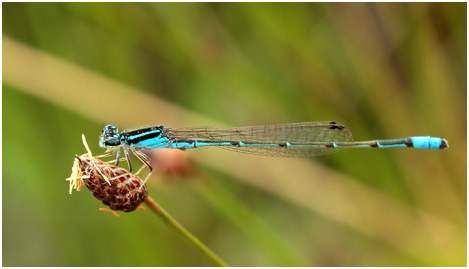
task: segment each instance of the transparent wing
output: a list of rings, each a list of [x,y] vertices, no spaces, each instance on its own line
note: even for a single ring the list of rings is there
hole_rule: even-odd
[[[339,123],[333,122],[308,122],[306,123],[300,123],[272,125],[223,128],[210,127],[180,128],[169,129],[167,135],[180,140],[196,140],[200,142],[212,142],[227,141],[234,142],[232,146],[220,146],[223,148],[239,152],[269,156],[290,157],[303,157],[320,155],[339,150],[332,148],[328,148],[325,146],[331,142],[347,142],[352,140],[352,135],[348,128]],[[236,145],[236,142],[241,142],[249,146],[241,147]]]

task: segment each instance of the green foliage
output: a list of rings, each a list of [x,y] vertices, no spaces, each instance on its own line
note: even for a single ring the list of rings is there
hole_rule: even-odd
[[[343,209],[336,219],[327,213],[308,209],[269,189],[236,181],[237,159],[245,156],[232,153],[233,166],[222,172],[197,164],[209,176],[194,175],[176,182],[168,178],[150,186],[150,195],[195,235],[232,266],[277,266],[300,265],[327,266],[466,266],[466,241],[443,241],[454,227],[454,238],[466,238],[467,107],[466,76],[466,3],[327,3],[3,3],[3,39],[8,38],[139,90],[144,94],[157,97],[230,126],[328,120],[340,121],[351,129],[357,141],[423,135],[445,137],[451,148],[445,152],[406,149],[376,150],[349,150],[310,161],[347,176],[355,183],[401,204],[413,212],[408,218],[426,221],[433,218],[444,223],[441,234],[421,233],[444,246],[435,257],[433,246],[418,244],[411,238],[401,238],[399,232],[407,229],[400,219],[383,227],[381,233],[361,231],[355,222],[340,221],[358,213]],[[90,109],[89,100],[99,97],[88,95],[77,101],[83,109],[73,108],[60,100],[27,93],[4,79],[10,64],[3,62],[3,266],[209,266],[206,260],[175,233],[148,212],[122,213],[119,219],[96,209],[102,206],[86,189],[69,196],[67,182],[74,156],[85,152],[79,135],[85,133],[94,153],[98,154],[97,137],[104,123],[111,123],[109,118],[100,114],[91,119],[80,112]],[[173,126],[172,111],[158,111],[157,115],[147,115],[145,107],[128,111],[134,96],[128,95],[128,103],[117,103],[110,93],[99,109],[117,117],[138,127],[142,121]],[[379,223],[389,213],[387,207],[378,213],[360,212],[367,221]],[[62,73],[54,77],[23,77],[25,81],[34,79],[60,81]],[[298,176],[292,170],[285,181]],[[370,198],[370,208],[379,203]],[[4,43],[3,56],[10,54]],[[61,91],[69,91],[65,84]]]

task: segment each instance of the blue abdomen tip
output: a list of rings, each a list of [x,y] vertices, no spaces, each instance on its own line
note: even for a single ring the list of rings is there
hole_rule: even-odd
[[[448,148],[448,144],[446,140],[437,137],[421,136],[416,136],[411,138],[412,139],[413,147],[417,148],[430,149],[443,149]]]

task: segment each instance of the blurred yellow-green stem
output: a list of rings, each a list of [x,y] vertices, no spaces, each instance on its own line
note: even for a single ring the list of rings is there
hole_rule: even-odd
[[[196,237],[188,231],[165,210],[158,205],[151,197],[147,197],[144,202],[153,212],[163,219],[164,222],[175,230],[191,244],[205,255],[210,261],[213,265],[226,267],[228,265],[210,249]]]

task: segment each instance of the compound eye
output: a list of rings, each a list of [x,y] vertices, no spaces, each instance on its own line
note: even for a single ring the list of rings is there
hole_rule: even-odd
[[[118,146],[120,145],[120,141],[119,138],[115,137],[110,137],[105,140],[105,145],[108,146]]]
[[[107,125],[103,128],[102,133],[105,134],[113,134],[118,133],[118,128],[116,126],[112,125]]]

